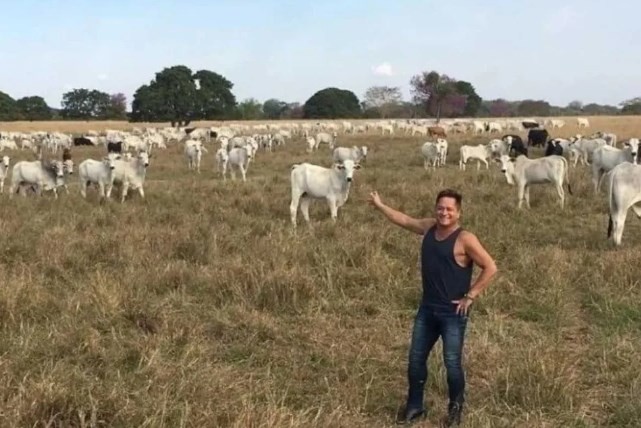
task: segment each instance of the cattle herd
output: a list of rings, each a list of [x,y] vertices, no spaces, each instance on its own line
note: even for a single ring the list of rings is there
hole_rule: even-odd
[[[419,149],[425,168],[438,168],[447,165],[448,134],[490,135],[489,143],[476,145],[461,145],[459,155],[459,168],[464,171],[469,160],[475,160],[479,170],[482,162],[488,170],[491,160],[499,165],[508,183],[518,188],[518,207],[530,206],[529,189],[532,184],[552,183],[555,187],[563,209],[565,199],[564,186],[572,193],[568,177],[569,166],[590,165],[594,190],[598,193],[602,183],[606,182],[610,214],[608,237],[612,236],[616,245],[620,245],[627,212],[630,208],[641,218],[641,207],[635,204],[641,201],[641,168],[638,164],[640,140],[633,138],[621,142],[622,148],[617,148],[617,135],[600,131],[587,136],[578,134],[570,139],[552,138],[549,132],[565,126],[565,120],[551,119],[541,122],[532,119],[483,121],[479,120],[446,120],[436,124],[429,120],[381,120],[353,123],[349,121],[305,121],[250,124],[237,123],[211,127],[185,128],[134,128],[130,131],[107,130],[103,132],[89,131],[77,137],[58,132],[5,132],[0,129],[0,150],[33,150],[37,160],[16,162],[12,167],[9,194],[51,191],[56,199],[60,186],[69,192],[66,182],[75,171],[71,151],[74,146],[105,146],[106,152],[102,159],[85,159],[78,166],[80,194],[86,198],[88,186],[93,185],[99,192],[102,201],[110,199],[114,184],[120,187],[120,198],[123,203],[129,190],[136,191],[144,198],[145,175],[154,151],[166,149],[168,144],[183,144],[187,168],[199,174],[203,153],[209,153],[207,146],[216,145],[212,150],[218,171],[226,181],[228,171],[234,180],[238,171],[245,182],[249,167],[260,150],[271,151],[291,140],[301,141],[308,153],[327,145],[332,167],[302,163],[293,165],[290,173],[291,187],[291,224],[296,227],[296,216],[299,209],[309,225],[309,204],[314,199],[326,199],[332,219],[336,221],[338,209],[346,203],[354,174],[367,159],[368,146],[337,147],[338,134],[398,136],[436,137],[435,141],[424,142]],[[3,155],[0,165],[0,192],[4,192],[4,182],[9,173],[11,158]],[[545,147],[545,155],[538,158],[528,158],[530,147]],[[591,125],[586,118],[575,118],[578,129],[587,128]],[[518,133],[526,135],[526,142]]]

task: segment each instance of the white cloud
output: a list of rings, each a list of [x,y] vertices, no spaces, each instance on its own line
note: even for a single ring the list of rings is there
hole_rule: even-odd
[[[104,73],[102,73],[97,76],[97,79],[103,81],[108,79],[108,75]]]
[[[393,76],[394,73],[391,65],[387,62],[384,62],[380,64],[372,67],[372,73],[379,76]]]

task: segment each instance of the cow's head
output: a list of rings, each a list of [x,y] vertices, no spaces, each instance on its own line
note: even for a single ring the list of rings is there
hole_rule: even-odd
[[[149,166],[149,159],[152,157],[146,151],[142,150],[138,152],[137,158],[142,165],[144,165],[145,168]]]
[[[514,184],[513,180],[512,175],[514,171],[514,159],[507,155],[502,155],[497,159],[494,160],[501,165],[501,172],[505,174],[506,178],[507,178],[508,184]]]
[[[335,165],[337,169],[344,172],[345,179],[347,182],[351,182],[353,178],[353,174],[355,170],[357,170],[361,168],[360,164],[349,159],[345,160],[346,161],[336,163]]]
[[[70,174],[71,175],[73,174],[74,166],[73,160],[69,158],[70,159],[67,159],[62,162],[63,166],[64,173]]]
[[[366,146],[362,146],[360,150],[362,155],[363,159],[366,159],[368,152],[368,147]]]
[[[58,160],[53,160],[51,161],[50,162],[49,167],[54,174],[57,179],[60,179],[64,177],[65,169],[65,168],[62,162]]]
[[[119,155],[113,154],[109,154],[109,155],[103,158],[103,164],[111,170],[115,169],[115,161],[120,159],[123,158]]]
[[[10,163],[10,157],[5,155],[5,156],[2,157],[2,165],[3,165],[5,169],[9,167]]]
[[[629,148],[632,156],[636,164],[636,159],[639,152],[639,139],[635,138],[631,138],[628,142],[624,143],[624,146]]]

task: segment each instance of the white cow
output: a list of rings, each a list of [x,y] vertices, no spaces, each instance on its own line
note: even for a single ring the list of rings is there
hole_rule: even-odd
[[[313,151],[317,146],[315,138],[310,136],[306,138],[307,149],[306,150],[308,153]]]
[[[98,186],[100,196],[102,201],[105,197],[105,187],[112,185],[112,173],[115,167],[115,160],[121,159],[121,156],[113,153],[105,157],[100,161],[92,159],[87,159],[78,165],[80,185],[80,193],[83,198],[86,198],[86,192],[89,184],[94,184]]]
[[[518,189],[518,208],[521,209],[523,200],[525,200],[527,208],[530,208],[529,191],[531,184],[553,183],[556,187],[560,200],[561,210],[564,206],[565,195],[563,188],[564,181],[567,181],[568,167],[568,162],[564,157],[555,155],[534,159],[529,159],[524,155],[520,155],[514,160],[506,155],[502,155],[499,159],[501,166],[501,171],[505,174],[508,184],[512,185],[516,184]],[[571,195],[572,193],[568,180],[568,190]]]
[[[336,132],[331,135],[328,133],[322,132],[324,133],[318,133],[315,138],[315,144],[316,142],[315,149],[319,149],[320,144],[328,144],[330,149],[333,150],[335,146],[336,142]]]
[[[222,175],[224,180],[226,180],[226,173],[229,157],[228,151],[224,148],[220,148],[216,153],[215,157],[217,166]]]
[[[292,166],[291,176],[291,187],[292,197],[290,208],[292,226],[296,228],[296,220],[298,208],[300,201],[300,209],[306,222],[310,226],[309,207],[312,199],[326,199],[329,205],[332,220],[336,223],[337,212],[347,201],[354,171],[360,169],[360,165],[348,159],[342,163],[334,164],[332,168],[327,168],[307,163],[296,164]]]
[[[200,174],[200,166],[203,152],[207,152],[207,150],[198,140],[196,144],[192,144],[186,145],[185,150],[185,157],[186,155],[189,170],[196,169],[197,173]]]
[[[434,170],[440,162],[440,157],[441,159],[438,143],[432,142],[425,142],[421,148],[421,153],[423,157],[424,163],[424,169],[427,170],[430,164]]]
[[[511,143],[512,138],[508,136],[510,140],[509,142],[499,139],[494,139],[489,142],[490,151],[492,156],[499,157],[503,155],[509,155]]]
[[[106,197],[110,198],[114,183],[118,183],[122,186],[121,195],[121,203],[124,203],[129,187],[133,190],[138,190],[141,198],[144,198],[144,192],[143,187],[147,169],[151,156],[145,151],[140,151],[136,156],[129,159],[114,159],[114,168],[111,177],[111,182],[108,187]]]
[[[641,218],[641,165],[624,162],[615,167],[608,175],[607,181],[608,185],[609,220],[607,237],[612,238],[616,247],[621,244],[622,237],[628,210],[631,208],[638,218]]]
[[[446,139],[441,138],[437,138],[437,142],[436,142],[438,149],[439,153],[439,157],[438,166],[445,166],[448,152],[448,143]]]
[[[577,123],[577,126],[580,128],[586,128],[590,126],[589,120],[586,118],[578,118],[576,119]]]
[[[487,169],[489,169],[489,165],[488,161],[491,157],[491,149],[489,145],[479,144],[481,145],[473,146],[463,145],[460,149],[460,156],[459,165],[460,169],[465,170],[467,161],[471,159],[477,159],[477,170],[480,170],[480,165],[481,161],[485,163]]]
[[[613,169],[618,165],[624,162],[637,163],[637,158],[639,150],[639,139],[633,138],[624,144],[624,148],[620,149],[607,145],[603,145],[594,150],[592,161],[592,179],[595,191],[597,194],[603,175]]]
[[[233,148],[229,151],[227,163],[229,167],[231,174],[232,180],[236,179],[234,167],[236,167],[240,170],[242,177],[243,182],[246,182],[246,173],[251,159],[253,154],[253,150],[250,145],[245,147],[238,148]],[[223,173],[223,177],[225,178],[226,168]]]
[[[12,178],[10,190],[10,198],[12,198],[17,187],[27,185],[35,186],[37,194],[41,195],[43,191],[53,190],[55,199],[58,199],[57,188],[64,185],[64,167],[62,162],[58,160],[51,160],[43,165],[42,161],[38,160],[36,161],[20,161],[15,164],[12,171]],[[22,194],[26,197],[26,192]]]
[[[8,174],[8,170],[10,165],[10,157],[6,155],[2,157],[2,161],[0,164],[0,193],[4,193],[4,185],[5,179]]]
[[[577,152],[578,156],[575,158],[574,167],[577,163],[580,159],[583,165],[588,165],[594,151],[599,147],[607,144],[604,139],[582,139],[582,138],[575,141],[572,145]]]
[[[342,162],[349,159],[357,163],[358,163],[367,157],[367,147],[365,146],[362,147],[354,146],[351,148],[343,147],[339,147],[335,148],[333,152],[332,159],[336,162]]]

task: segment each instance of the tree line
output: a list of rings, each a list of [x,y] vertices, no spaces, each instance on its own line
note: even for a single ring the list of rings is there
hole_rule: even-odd
[[[0,121],[29,120],[128,120],[132,122],[169,122],[174,126],[185,126],[194,120],[321,119],[356,118],[428,118],[541,116],[641,114],[641,97],[633,98],[614,106],[574,101],[565,106],[555,106],[544,100],[529,100],[511,101],[503,99],[485,100],[480,97],[471,83],[434,71],[426,71],[413,76],[410,82],[412,100],[404,101],[399,87],[375,86],[368,88],[361,100],[350,90],[333,87],[324,88],[311,96],[304,104],[283,101],[276,98],[269,99],[262,103],[252,97],[238,102],[233,92],[233,83],[224,76],[209,70],[193,71],[182,64],[158,71],[150,82],[139,87],[133,95],[131,111],[127,111],[127,99],[123,93],[109,94],[95,89],[77,88],[63,94],[61,108],[51,108],[41,96],[28,96],[15,100],[0,90]]]

